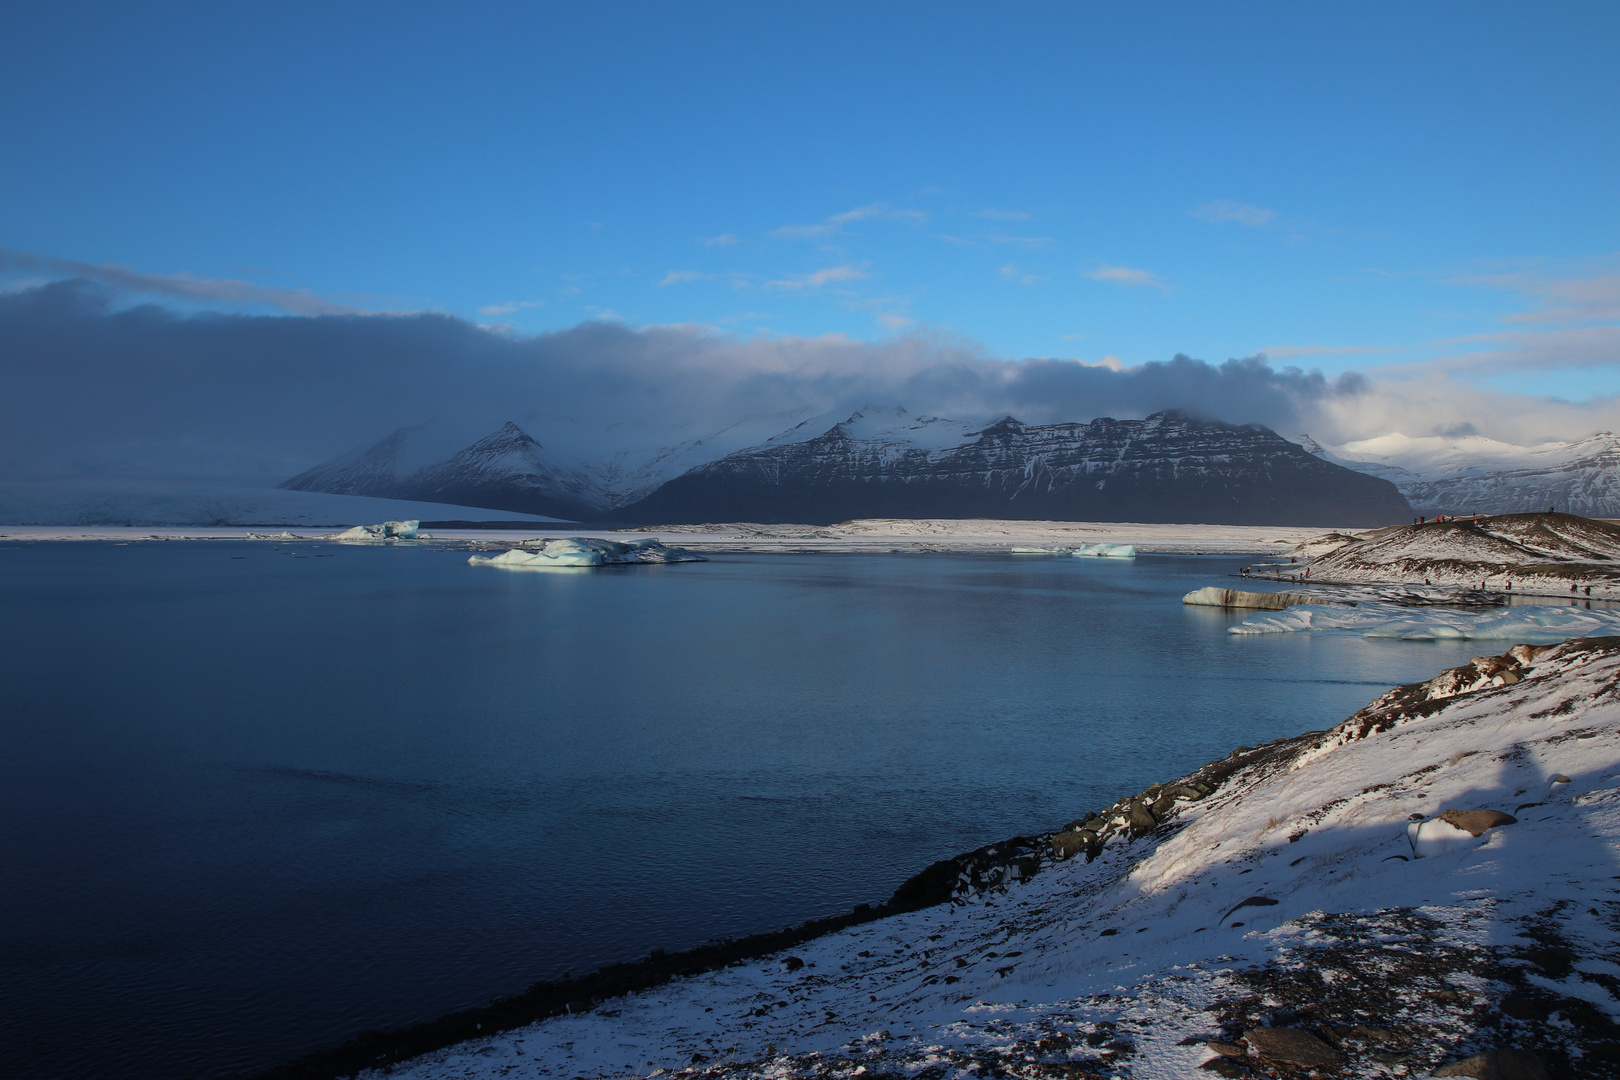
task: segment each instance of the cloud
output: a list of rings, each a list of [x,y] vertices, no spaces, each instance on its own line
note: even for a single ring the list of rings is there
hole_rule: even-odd
[[[1582,276],[1557,276],[1531,271],[1457,276],[1447,280],[1448,284],[1499,291],[1518,292],[1530,306],[1530,310],[1506,313],[1498,321],[1514,328],[1455,337],[1446,343],[1453,351],[1435,363],[1444,370],[1482,373],[1534,369],[1587,368],[1620,362],[1620,275],[1605,270]]]
[[[675,271],[671,270],[659,283],[660,287],[709,279],[714,275],[695,270]]]
[[[1223,199],[1205,203],[1188,212],[1191,216],[1212,224],[1232,223],[1253,228],[1270,226],[1276,218],[1276,212],[1249,204],[1241,204],[1230,200]]]
[[[1086,276],[1096,280],[1131,287],[1151,287],[1164,289],[1163,283],[1150,271],[1119,266],[1111,266],[1104,264],[1094,270],[1087,272]]]
[[[1030,286],[1044,279],[1036,275],[1023,273],[1013,264],[1009,263],[1001,267],[998,272],[1003,279],[1025,286]]]
[[[482,315],[492,317],[499,317],[520,311],[544,306],[545,300],[522,300],[520,301],[512,301],[480,307],[477,312]]]
[[[787,239],[819,239],[843,232],[846,225],[865,220],[895,220],[919,225],[927,220],[927,215],[923,211],[912,209],[897,209],[883,203],[873,203],[829,216],[822,222],[813,224],[784,226],[772,231],[771,236]]]
[[[767,287],[787,291],[810,289],[818,289],[827,284],[835,282],[861,280],[868,277],[867,273],[848,263],[815,271],[806,275],[791,275],[787,278],[767,282]]]
[[[1597,320],[1620,321],[1620,274],[1604,273],[1587,277],[1548,277],[1522,272],[1517,273],[1465,276],[1449,279],[1448,284],[1517,292],[1538,304],[1535,310],[1507,315],[1503,321],[1513,323],[1558,323]]]
[[[619,321],[593,321],[541,335],[492,330],[450,315],[429,313],[383,315],[183,314],[158,305],[120,306],[110,287],[80,278],[0,293],[0,472],[177,473],[254,476],[273,482],[404,426],[431,421],[460,424],[470,440],[513,418],[550,448],[571,449],[569,432],[598,431],[595,452],[661,446],[715,433],[745,418],[801,417],[874,401],[899,402],[911,410],[967,419],[1012,414],[1032,423],[1132,417],[1174,407],[1338,444],[1399,430],[1418,435],[1469,424],[1491,437],[1527,444],[1620,426],[1620,399],[1572,403],[1497,390],[1433,367],[1370,377],[1352,372],[1335,378],[1254,357],[1212,363],[1183,356],[1128,365],[1113,355],[1090,363],[1070,358],[1005,359],[958,337],[915,328],[892,297],[871,313],[894,336],[866,343],[839,335],[779,336],[692,326],[634,327]]]
[[[292,289],[259,285],[239,280],[200,278],[184,273],[165,275],[145,273],[113,263],[95,265],[73,260],[0,249],[0,272],[16,271],[45,273],[54,277],[69,276],[97,282],[128,292],[208,304],[261,305],[298,315],[364,314],[360,309],[326,300],[305,289]]]
[[[706,238],[702,238],[699,242],[706,246],[720,246],[724,247],[737,245],[740,239],[736,234],[726,233],[717,236]]]

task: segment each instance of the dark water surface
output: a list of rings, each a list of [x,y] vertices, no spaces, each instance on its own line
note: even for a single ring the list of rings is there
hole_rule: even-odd
[[[1181,606],[1179,597],[1251,560],[1234,557],[1142,557],[1133,562],[1020,556],[722,556],[709,563],[543,574],[468,567],[465,552],[412,546],[175,542],[0,545],[0,649],[4,675],[0,738],[0,1041],[8,1077],[202,1077],[262,1067],[371,1029],[422,1019],[570,972],[873,903],[930,861],[1023,831],[1049,828],[1245,745],[1336,723],[1386,687],[1465,661],[1479,645],[1225,634],[1233,615]]]

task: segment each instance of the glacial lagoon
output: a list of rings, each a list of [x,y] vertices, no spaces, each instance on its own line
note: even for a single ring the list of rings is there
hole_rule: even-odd
[[[1469,641],[1408,642],[1333,635],[1227,633],[1246,613],[1182,606],[1189,589],[1223,582],[1247,558],[1142,555],[1133,560],[981,555],[720,555],[705,563],[503,575],[468,566],[466,552],[433,545],[260,542],[0,543],[6,707],[0,715],[0,1039],[13,1077],[200,1077],[252,1071],[354,1035],[481,1003],[537,980],[881,902],[903,879],[936,859],[1018,833],[1050,828],[1242,746],[1338,722],[1388,686],[1429,676],[1482,650]]]

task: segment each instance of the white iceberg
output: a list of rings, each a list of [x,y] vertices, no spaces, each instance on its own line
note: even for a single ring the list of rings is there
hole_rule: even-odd
[[[681,548],[667,546],[653,538],[622,542],[586,537],[572,537],[536,541],[530,547],[512,549],[495,556],[470,556],[469,564],[521,570],[542,570],[584,568],[612,565],[649,564],[706,561],[704,557]]]
[[[1428,608],[1418,610],[1391,604],[1334,605],[1304,604],[1277,611],[1260,612],[1227,629],[1232,634],[1261,634],[1307,632],[1357,634],[1366,638],[1420,641],[1451,640],[1501,640],[1538,644],[1555,643],[1571,637],[1620,634],[1620,612],[1545,605],[1527,605],[1485,612]]]
[[[1083,545],[1073,550],[1070,554],[1075,557],[1132,558],[1136,557],[1136,548],[1132,545],[1126,545],[1103,543]]]
[[[1319,603],[1321,598],[1301,594],[1281,592],[1260,592],[1237,590],[1207,586],[1185,594],[1182,601],[1184,605],[1197,606],[1208,606],[1238,609],[1279,610],[1298,605]]]
[[[420,521],[415,520],[407,521],[388,521],[373,525],[356,526],[342,532],[328,535],[328,539],[357,541],[401,539],[418,540],[432,539],[431,535],[420,531]]]
[[[1055,554],[1066,555],[1070,553],[1070,549],[1066,547],[1015,546],[1009,549],[1011,554]]]

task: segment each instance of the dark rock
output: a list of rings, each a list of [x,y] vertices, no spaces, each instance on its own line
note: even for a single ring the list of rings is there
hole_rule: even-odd
[[[1305,1067],[1317,1067],[1333,1065],[1342,1060],[1341,1055],[1313,1034],[1298,1028],[1256,1028],[1245,1033],[1245,1039],[1251,1049],[1260,1056],[1273,1061]]]
[[[798,957],[790,955],[782,959],[782,963],[785,969],[790,972],[798,970],[805,966],[805,961]]]
[[[1246,1048],[1229,1043],[1209,1039],[1206,1044],[1210,1049],[1226,1057],[1233,1058],[1243,1058],[1246,1054]]]
[[[1140,837],[1157,827],[1158,822],[1150,811],[1139,798],[1132,798],[1128,813],[1127,822],[1132,838]]]
[[[1431,1074],[1436,1077],[1472,1077],[1478,1080],[1552,1080],[1541,1059],[1531,1052],[1512,1049],[1496,1049],[1473,1055],[1467,1058],[1445,1064]]]
[[[1090,849],[1097,841],[1095,833],[1070,831],[1054,834],[1051,839],[1052,852],[1055,858],[1064,860]]]
[[[1439,817],[1456,828],[1469,832],[1472,836],[1479,837],[1490,828],[1517,823],[1516,818],[1502,811],[1487,809],[1466,810],[1446,809],[1441,812]]]
[[[1503,1014],[1516,1019],[1530,1021],[1544,1021],[1551,1015],[1552,1009],[1548,1003],[1540,997],[1524,993],[1515,993],[1507,995],[1498,1005]]]
[[[1222,921],[1238,910],[1247,907],[1261,907],[1278,905],[1279,901],[1267,897],[1255,895],[1247,898],[1239,902],[1221,916]]]

